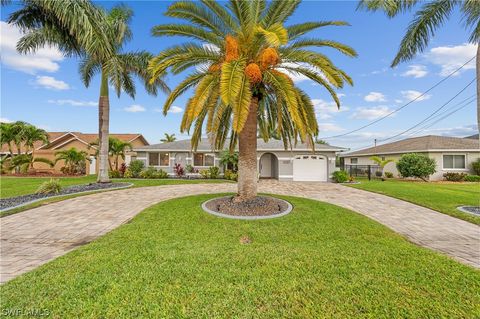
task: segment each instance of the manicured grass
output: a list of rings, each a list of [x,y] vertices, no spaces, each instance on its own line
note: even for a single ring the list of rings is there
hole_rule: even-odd
[[[466,205],[480,206],[480,183],[450,183],[428,182],[404,181],[400,180],[388,179],[386,181],[361,179],[359,184],[344,184],[349,186],[386,195],[397,198],[417,204],[476,224],[480,224],[480,217],[459,211],[455,208],[459,206]]]
[[[50,180],[50,177],[47,178],[43,177],[16,177],[2,176],[0,179],[0,198],[5,198],[29,194],[34,193],[43,182]],[[225,182],[225,180],[207,180],[203,179],[195,180],[158,179],[153,180],[137,179],[112,179],[116,182],[126,182],[133,183],[135,187],[166,185],[193,183],[212,183]],[[79,184],[91,183],[96,181],[96,175],[88,175],[90,176],[74,177],[63,177],[59,178],[62,186],[63,187]]]
[[[333,318],[475,318],[480,316],[480,272],[432,251],[415,246],[383,226],[365,217],[339,207],[306,199],[286,197],[295,207],[291,214],[278,219],[258,221],[243,221],[222,219],[203,212],[199,204],[215,195],[201,195],[172,200],[158,204],[141,213],[130,222],[95,241],[1,286],[2,309],[47,309],[53,318],[85,317],[100,318]],[[239,240],[242,236],[250,236],[251,244],[241,244]]]

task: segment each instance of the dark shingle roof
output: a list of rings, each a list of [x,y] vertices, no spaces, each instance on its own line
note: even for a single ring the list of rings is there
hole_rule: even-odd
[[[146,146],[139,148],[135,148],[134,151],[149,150],[160,150],[183,151],[191,151],[191,140],[187,140],[180,140],[172,142],[166,143],[155,144]],[[264,150],[271,150],[280,151],[285,150],[283,142],[281,140],[277,140],[271,139],[266,143],[261,139],[257,139],[257,150],[261,151]],[[344,148],[333,146],[326,144],[315,144],[315,150],[332,151],[338,151],[345,150]],[[212,146],[208,139],[205,138],[200,141],[198,146],[197,151],[212,151]],[[296,150],[310,150],[310,148],[305,144],[298,143],[293,149]],[[225,144],[225,148],[227,148],[229,141],[227,140]]]
[[[472,139],[441,136],[430,135],[426,136],[410,138],[361,150],[342,154],[341,156],[344,157],[365,155],[386,154],[396,154],[412,152],[421,152],[439,150],[476,150],[480,151],[480,146],[478,140]]]
[[[468,136],[464,138],[473,139],[477,139],[478,141],[479,137],[479,134],[475,134],[470,136]]]

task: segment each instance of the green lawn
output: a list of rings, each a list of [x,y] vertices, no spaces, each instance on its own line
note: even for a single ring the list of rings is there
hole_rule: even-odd
[[[200,209],[200,203],[215,195],[201,195],[172,200],[158,204],[144,211],[131,221],[99,239],[14,280],[0,287],[2,309],[45,309],[55,318],[282,318],[474,318],[480,317],[480,272],[432,251],[415,246],[385,227],[363,216],[332,205],[301,198],[287,198],[295,207],[291,214],[278,219],[258,221],[228,220],[209,215]],[[246,245],[238,241],[242,236],[249,236],[253,243]]]
[[[389,179],[385,181],[377,180],[368,181],[362,179],[360,184],[346,184],[346,185],[357,188],[387,195],[414,203],[476,224],[480,224],[480,217],[458,211],[456,207],[463,205],[480,205],[480,183],[453,183],[417,182]]]
[[[50,180],[50,178],[30,177],[6,177],[2,176],[0,179],[0,198],[5,198],[29,194],[34,193],[43,182]],[[196,180],[154,179],[150,180],[146,179],[114,179],[115,182],[126,182],[133,183],[135,187],[166,185],[192,183],[212,183],[225,182],[225,180],[206,180],[202,179]],[[88,175],[90,176],[74,177],[63,177],[59,178],[62,186],[64,187],[79,184],[91,183],[96,181],[96,175]]]

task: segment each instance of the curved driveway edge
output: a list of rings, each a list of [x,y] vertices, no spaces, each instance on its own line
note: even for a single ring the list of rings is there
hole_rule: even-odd
[[[0,282],[5,282],[21,274],[31,270],[45,263],[101,236],[127,222],[141,211],[161,201],[190,195],[232,192],[236,191],[236,184],[192,184],[157,186],[126,189],[93,194],[65,200],[4,217],[0,219],[0,235],[1,239],[0,254]],[[383,195],[329,183],[321,183],[262,181],[259,185],[259,192],[302,197],[323,201],[350,209],[378,221],[417,244],[446,254],[465,264],[480,268],[480,227],[470,223],[400,200]]]

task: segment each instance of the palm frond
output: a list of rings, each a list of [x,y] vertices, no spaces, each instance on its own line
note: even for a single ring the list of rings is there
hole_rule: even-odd
[[[378,11],[380,10],[385,12],[388,17],[392,18],[400,13],[404,13],[411,9],[419,0],[362,0],[358,3],[357,10]]]
[[[318,22],[307,22],[299,24],[289,25],[291,26],[286,27],[288,34],[289,39],[290,41],[295,39],[307,33],[319,28],[327,26],[350,26],[350,24],[344,21],[322,21]]]

